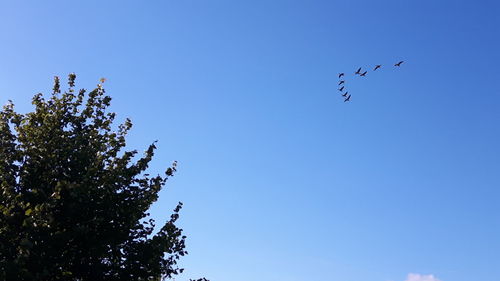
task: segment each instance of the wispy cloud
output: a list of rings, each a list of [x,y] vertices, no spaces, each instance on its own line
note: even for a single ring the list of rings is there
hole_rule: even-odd
[[[410,273],[407,278],[406,281],[441,281],[441,280],[435,277],[433,276],[435,275],[424,275],[412,273]]]

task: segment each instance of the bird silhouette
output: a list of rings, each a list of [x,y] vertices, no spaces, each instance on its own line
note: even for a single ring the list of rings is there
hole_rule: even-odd
[[[344,73],[339,73],[338,78],[340,79],[343,75],[344,77]]]
[[[346,82],[343,80],[341,80],[338,85],[344,84]]]
[[[350,99],[351,95],[348,95],[347,98],[344,99],[344,102],[350,101]]]
[[[401,61],[397,63],[393,66],[397,66],[397,67],[401,66],[401,64],[405,61]]]
[[[362,70],[361,66],[355,73],[356,74],[361,74],[361,68]]]
[[[375,71],[381,67],[381,65],[376,65],[374,69],[374,71]]]
[[[338,89],[338,90],[342,92],[344,90],[344,86],[342,86],[342,87]]]
[[[342,94],[343,97],[347,97],[348,93],[349,92],[344,92],[346,93]]]
[[[361,73],[360,76],[366,76],[367,72],[366,70],[365,72]]]

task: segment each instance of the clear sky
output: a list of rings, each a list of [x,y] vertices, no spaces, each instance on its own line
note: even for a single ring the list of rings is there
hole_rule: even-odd
[[[177,281],[204,276],[214,281],[336,280],[341,281],[466,281],[499,281],[500,273],[500,1],[423,0],[415,1],[223,0],[166,0],[162,1],[0,1],[0,103],[12,99],[20,111],[30,110],[30,98],[37,92],[50,93],[53,76],[77,72],[77,87],[94,88],[100,77],[107,77],[106,90],[114,98],[112,108],[121,120],[129,116],[135,125],[129,141],[130,148],[144,149],[156,139],[159,149],[150,171],[160,173],[174,160],[179,160],[179,173],[169,182],[151,213],[162,223],[179,200],[185,202],[180,221],[188,237],[188,256],[182,261],[187,271]],[[338,72],[347,72],[351,102],[344,103],[337,90]],[[382,68],[362,78],[352,76],[358,66],[369,67],[382,63]],[[400,59],[406,61],[398,70],[392,65]]]

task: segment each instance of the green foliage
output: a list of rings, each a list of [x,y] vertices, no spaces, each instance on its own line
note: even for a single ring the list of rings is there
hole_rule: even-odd
[[[148,218],[147,210],[158,197],[158,193],[168,179],[176,170],[176,163],[167,169],[164,176],[151,177],[145,172],[156,148],[154,143],[150,145],[143,156],[135,160],[137,151],[125,151],[125,137],[133,125],[128,119],[116,129],[112,128],[115,114],[106,111],[112,99],[106,94],[102,84],[87,94],[84,89],[75,92],[75,74],[70,74],[68,79],[69,89],[61,94],[60,78],[55,77],[53,92],[46,100],[42,94],[35,95],[32,102],[35,108],[33,112],[22,114],[16,112],[11,102],[4,107],[0,114],[0,280],[153,280],[170,279],[184,270],[176,266],[180,256],[185,256],[185,237],[175,223],[178,218],[182,203],[177,206],[168,221],[157,233],[153,233],[154,221]]]

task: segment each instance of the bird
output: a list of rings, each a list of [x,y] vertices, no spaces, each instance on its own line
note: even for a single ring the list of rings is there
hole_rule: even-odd
[[[340,79],[343,75],[344,77],[344,73],[339,73],[338,78]]]
[[[361,67],[354,73],[356,74],[360,74],[361,72]]]
[[[349,92],[344,92],[346,93],[342,94],[343,97],[347,97],[348,93]]]
[[[344,84],[346,82],[343,80],[341,80],[338,85]]]
[[[365,72],[361,73],[360,76],[366,76],[367,72],[366,70]]]
[[[345,98],[344,102],[350,101],[350,99],[351,95],[348,95],[347,98]]]
[[[374,69],[374,71],[375,71],[381,67],[381,65],[376,65]]]
[[[401,61],[397,63],[393,66],[397,66],[397,67],[401,66],[401,64],[405,61]]]
[[[338,89],[338,90],[342,92],[344,90],[344,86],[342,86],[342,87]]]

